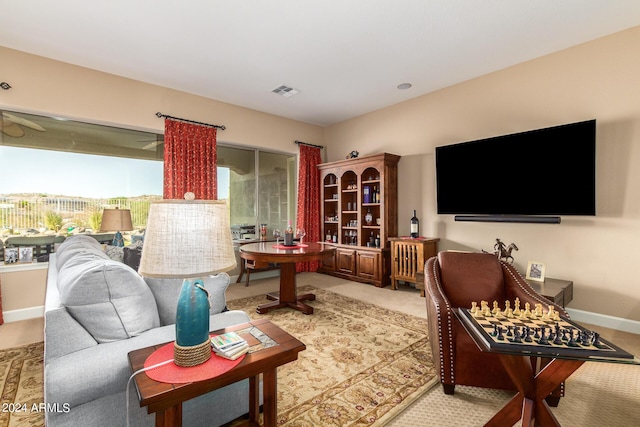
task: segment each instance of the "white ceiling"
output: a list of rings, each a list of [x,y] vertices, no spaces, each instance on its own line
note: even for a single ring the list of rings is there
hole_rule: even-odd
[[[228,0],[120,0],[98,1],[74,0],[0,0],[0,45],[46,57],[318,125],[329,125],[547,54],[640,24],[640,1],[634,0]],[[301,91],[296,96],[286,98],[270,92],[282,84]],[[410,90],[397,90],[397,85],[407,82],[413,85]],[[8,80],[0,68],[0,80]]]

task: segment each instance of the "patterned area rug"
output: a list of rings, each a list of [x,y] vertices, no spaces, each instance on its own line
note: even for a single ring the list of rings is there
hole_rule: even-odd
[[[42,406],[43,398],[43,361],[44,343],[40,342],[6,350],[0,350],[0,393],[0,427],[44,426],[44,414]]]
[[[299,354],[299,360],[278,368],[278,425],[291,427],[334,426],[382,426],[436,384],[437,378],[432,364],[426,320],[386,309],[324,290],[303,286],[298,289],[299,293],[313,292],[317,299],[308,303],[314,307],[314,314],[306,315],[291,309],[279,309],[263,315],[255,313],[255,307],[266,302],[264,295],[229,301],[228,308],[246,311],[253,319],[268,318],[304,343],[308,348]]]

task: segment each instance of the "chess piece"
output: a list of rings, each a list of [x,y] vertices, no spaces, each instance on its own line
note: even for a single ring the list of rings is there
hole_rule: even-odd
[[[531,317],[532,313],[530,307],[530,303],[526,302],[528,303],[525,303],[525,309],[526,310],[522,311],[520,318],[524,319],[529,318]]]
[[[489,317],[490,317],[491,313],[491,311],[488,305],[488,302],[486,301],[481,301],[481,312],[482,316]]]
[[[499,310],[499,307],[498,302],[494,300],[493,302],[492,315],[493,313],[494,317]]]
[[[539,304],[535,304],[535,311],[534,311],[536,318],[538,318],[542,317],[543,314],[542,309],[542,304],[538,303]]]
[[[470,311],[471,314],[474,315],[478,312],[477,302],[473,301],[472,304]]]
[[[520,316],[521,312],[520,307],[520,299],[517,297],[516,296],[514,303],[514,308],[513,313],[515,317]]]
[[[508,308],[505,313],[505,317],[508,318],[513,318],[514,316],[513,310],[512,308]]]

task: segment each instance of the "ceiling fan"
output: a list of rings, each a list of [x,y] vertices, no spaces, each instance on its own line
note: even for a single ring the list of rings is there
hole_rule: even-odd
[[[47,130],[38,124],[31,121],[6,112],[2,112],[0,123],[0,130],[6,135],[12,137],[19,138],[25,135],[24,127],[43,132]]]

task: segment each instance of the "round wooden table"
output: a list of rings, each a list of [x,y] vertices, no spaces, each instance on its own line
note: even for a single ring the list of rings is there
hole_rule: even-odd
[[[315,295],[310,293],[297,296],[296,275],[296,263],[319,260],[334,254],[335,247],[322,243],[305,243],[303,247],[282,248],[282,246],[272,242],[261,242],[241,246],[239,250],[242,259],[259,262],[280,264],[280,292],[267,294],[267,298],[273,301],[256,307],[256,311],[261,314],[277,308],[288,307],[298,310],[306,314],[313,314],[313,308],[303,302],[305,301],[315,300]]]

